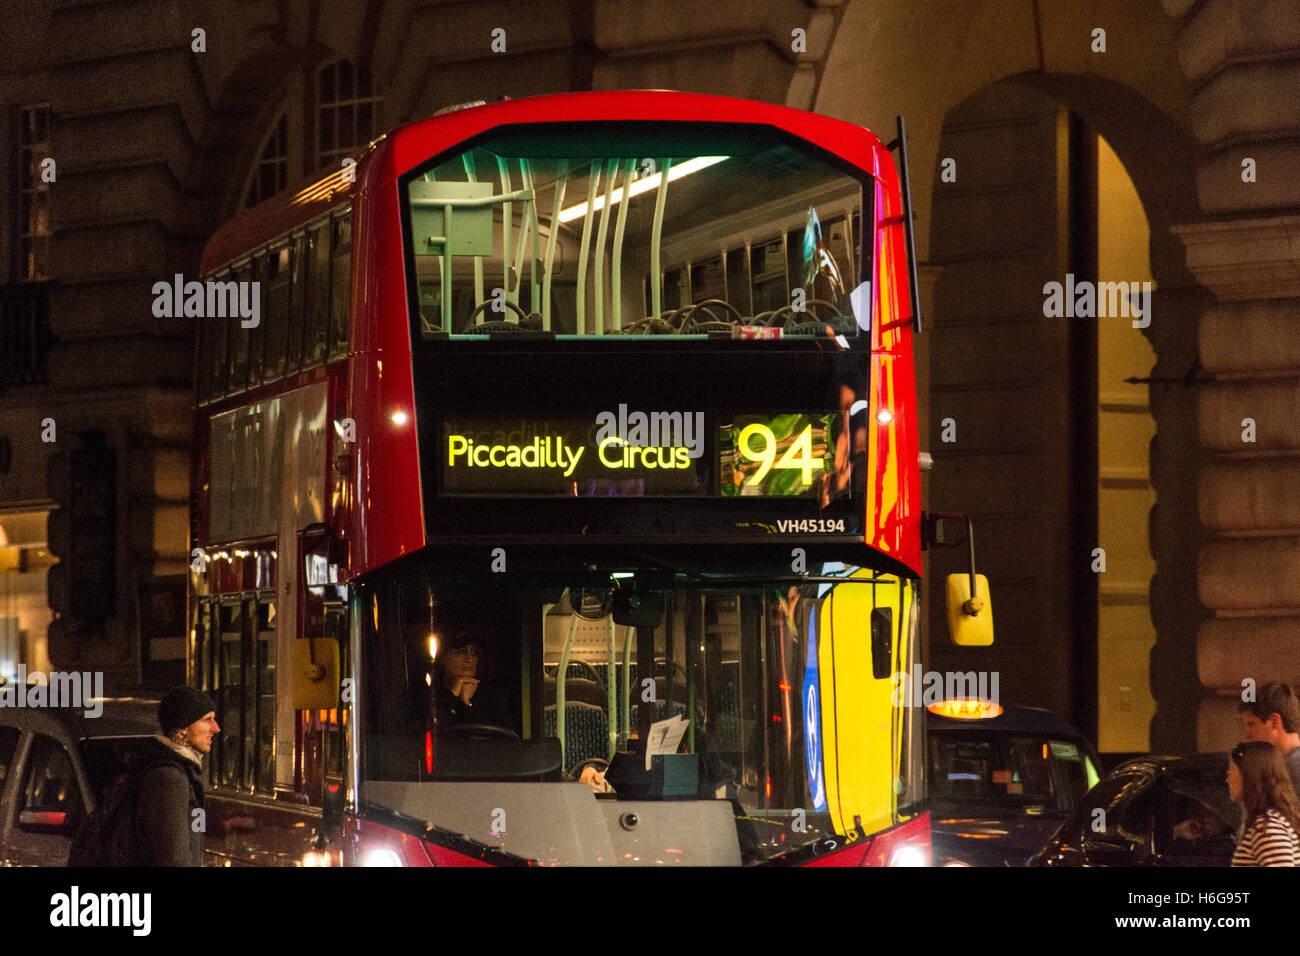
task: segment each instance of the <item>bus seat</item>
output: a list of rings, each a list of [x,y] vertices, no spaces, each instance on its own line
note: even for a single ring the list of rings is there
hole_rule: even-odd
[[[564,758],[566,770],[585,760],[598,757],[606,758],[608,754],[608,722],[604,710],[591,704],[577,701],[566,701],[565,708],[566,720]],[[543,736],[557,738],[557,708],[555,704],[545,706],[543,713]]]
[[[594,705],[603,708],[607,705],[607,691],[595,681],[583,678],[571,677],[565,683],[565,702],[580,702]],[[548,677],[543,680],[543,704],[549,708],[557,703],[557,681]]]

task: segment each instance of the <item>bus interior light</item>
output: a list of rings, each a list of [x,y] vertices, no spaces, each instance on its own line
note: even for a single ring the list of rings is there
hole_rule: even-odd
[[[668,181],[673,182],[685,176],[717,164],[729,158],[725,156],[697,157],[671,167],[668,176]],[[625,192],[630,198],[657,188],[662,180],[662,173],[656,173],[634,181]],[[561,211],[558,218],[562,224],[588,215],[588,203],[585,201]],[[614,190],[610,204],[616,204],[622,201],[625,190],[621,187]],[[599,211],[604,207],[605,197],[599,196],[593,201],[594,211]]]

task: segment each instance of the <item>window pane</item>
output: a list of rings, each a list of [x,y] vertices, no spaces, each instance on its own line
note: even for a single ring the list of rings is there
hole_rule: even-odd
[[[354,109],[352,105],[346,105],[339,108],[337,124],[337,149],[345,149],[357,143],[353,122],[354,116]]]
[[[21,805],[22,810],[34,813],[75,813],[81,810],[80,792],[69,756],[63,745],[53,738],[39,734],[35,739]]]
[[[229,322],[221,319],[200,320],[207,326],[210,333],[209,354],[210,396],[215,399],[227,394],[228,380],[227,354]]]
[[[287,345],[289,297],[289,248],[285,246],[271,252],[266,259],[269,273],[267,301],[265,361],[267,381],[277,379],[284,374]]]
[[[289,318],[285,357],[285,374],[291,374],[299,369],[302,359],[304,316],[304,301],[306,262],[304,236],[297,236],[291,241],[290,272]]]
[[[276,191],[277,187],[276,165],[271,163],[263,163],[259,169],[259,179],[256,193],[257,201],[273,195]]]
[[[319,152],[324,153],[334,150],[335,136],[335,116],[333,107],[328,107],[321,110],[319,114]]]
[[[306,340],[304,351],[304,365],[316,365],[324,361],[329,320],[330,274],[330,229],[327,223],[312,230],[309,238],[310,266],[305,298]]]
[[[334,222],[334,258],[332,271],[330,349],[329,354],[331,359],[346,356],[348,346],[350,297],[350,218],[345,217]]]
[[[274,788],[274,743],[276,708],[275,681],[276,656],[275,652],[276,630],[275,603],[259,600],[257,607],[257,641],[256,645],[258,693],[257,702],[257,789],[270,793]]]
[[[196,380],[196,399],[199,404],[205,404],[211,397],[211,384],[209,372],[210,365],[208,357],[211,349],[211,341],[214,334],[213,323],[207,322],[199,322],[196,327],[195,333],[197,341],[195,376]]]
[[[242,607],[238,605],[221,605],[219,610],[220,618],[220,658],[219,667],[221,694],[222,735],[227,743],[223,750],[219,781],[223,785],[235,787],[240,784],[242,747],[240,743],[244,735],[243,708],[243,690],[244,686],[242,645],[243,617]]]
[[[243,769],[242,784],[245,789],[252,790],[256,787],[258,729],[256,717],[258,700],[259,676],[254,669],[261,663],[256,656],[256,649],[249,644],[250,640],[255,640],[247,625],[244,628],[244,657],[245,673],[242,700],[242,717]],[[243,609],[246,616],[252,611],[254,605],[252,601],[244,603]]]
[[[245,390],[248,384],[250,329],[244,328],[238,305],[247,295],[243,290],[251,278],[251,267],[247,265],[228,277],[237,283],[236,303],[228,303],[227,314],[234,314],[227,320],[230,327],[230,376],[229,389],[233,393]],[[229,308],[233,304],[235,308]]]
[[[254,269],[250,277],[254,281],[258,282],[258,298],[259,320],[258,325],[246,331],[249,338],[250,353],[249,358],[249,386],[253,387],[262,383],[265,378],[265,360],[264,355],[267,317],[266,312],[266,285],[265,280],[266,256],[261,256],[253,263]]]
[[[341,102],[350,100],[354,98],[353,75],[353,68],[349,61],[344,60],[337,63],[339,80],[337,101]]]

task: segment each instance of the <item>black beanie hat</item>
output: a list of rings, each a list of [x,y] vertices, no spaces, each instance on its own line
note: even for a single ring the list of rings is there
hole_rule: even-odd
[[[213,700],[202,692],[184,685],[172,689],[163,697],[158,709],[159,722],[164,733],[169,735],[189,726],[217,708]]]

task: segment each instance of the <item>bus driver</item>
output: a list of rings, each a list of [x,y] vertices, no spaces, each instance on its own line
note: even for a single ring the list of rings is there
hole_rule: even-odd
[[[473,724],[485,724],[503,727],[511,726],[499,689],[493,682],[482,680],[479,673],[485,647],[483,637],[470,628],[456,629],[445,637],[434,660],[433,677],[432,710],[436,725],[442,727]]]

